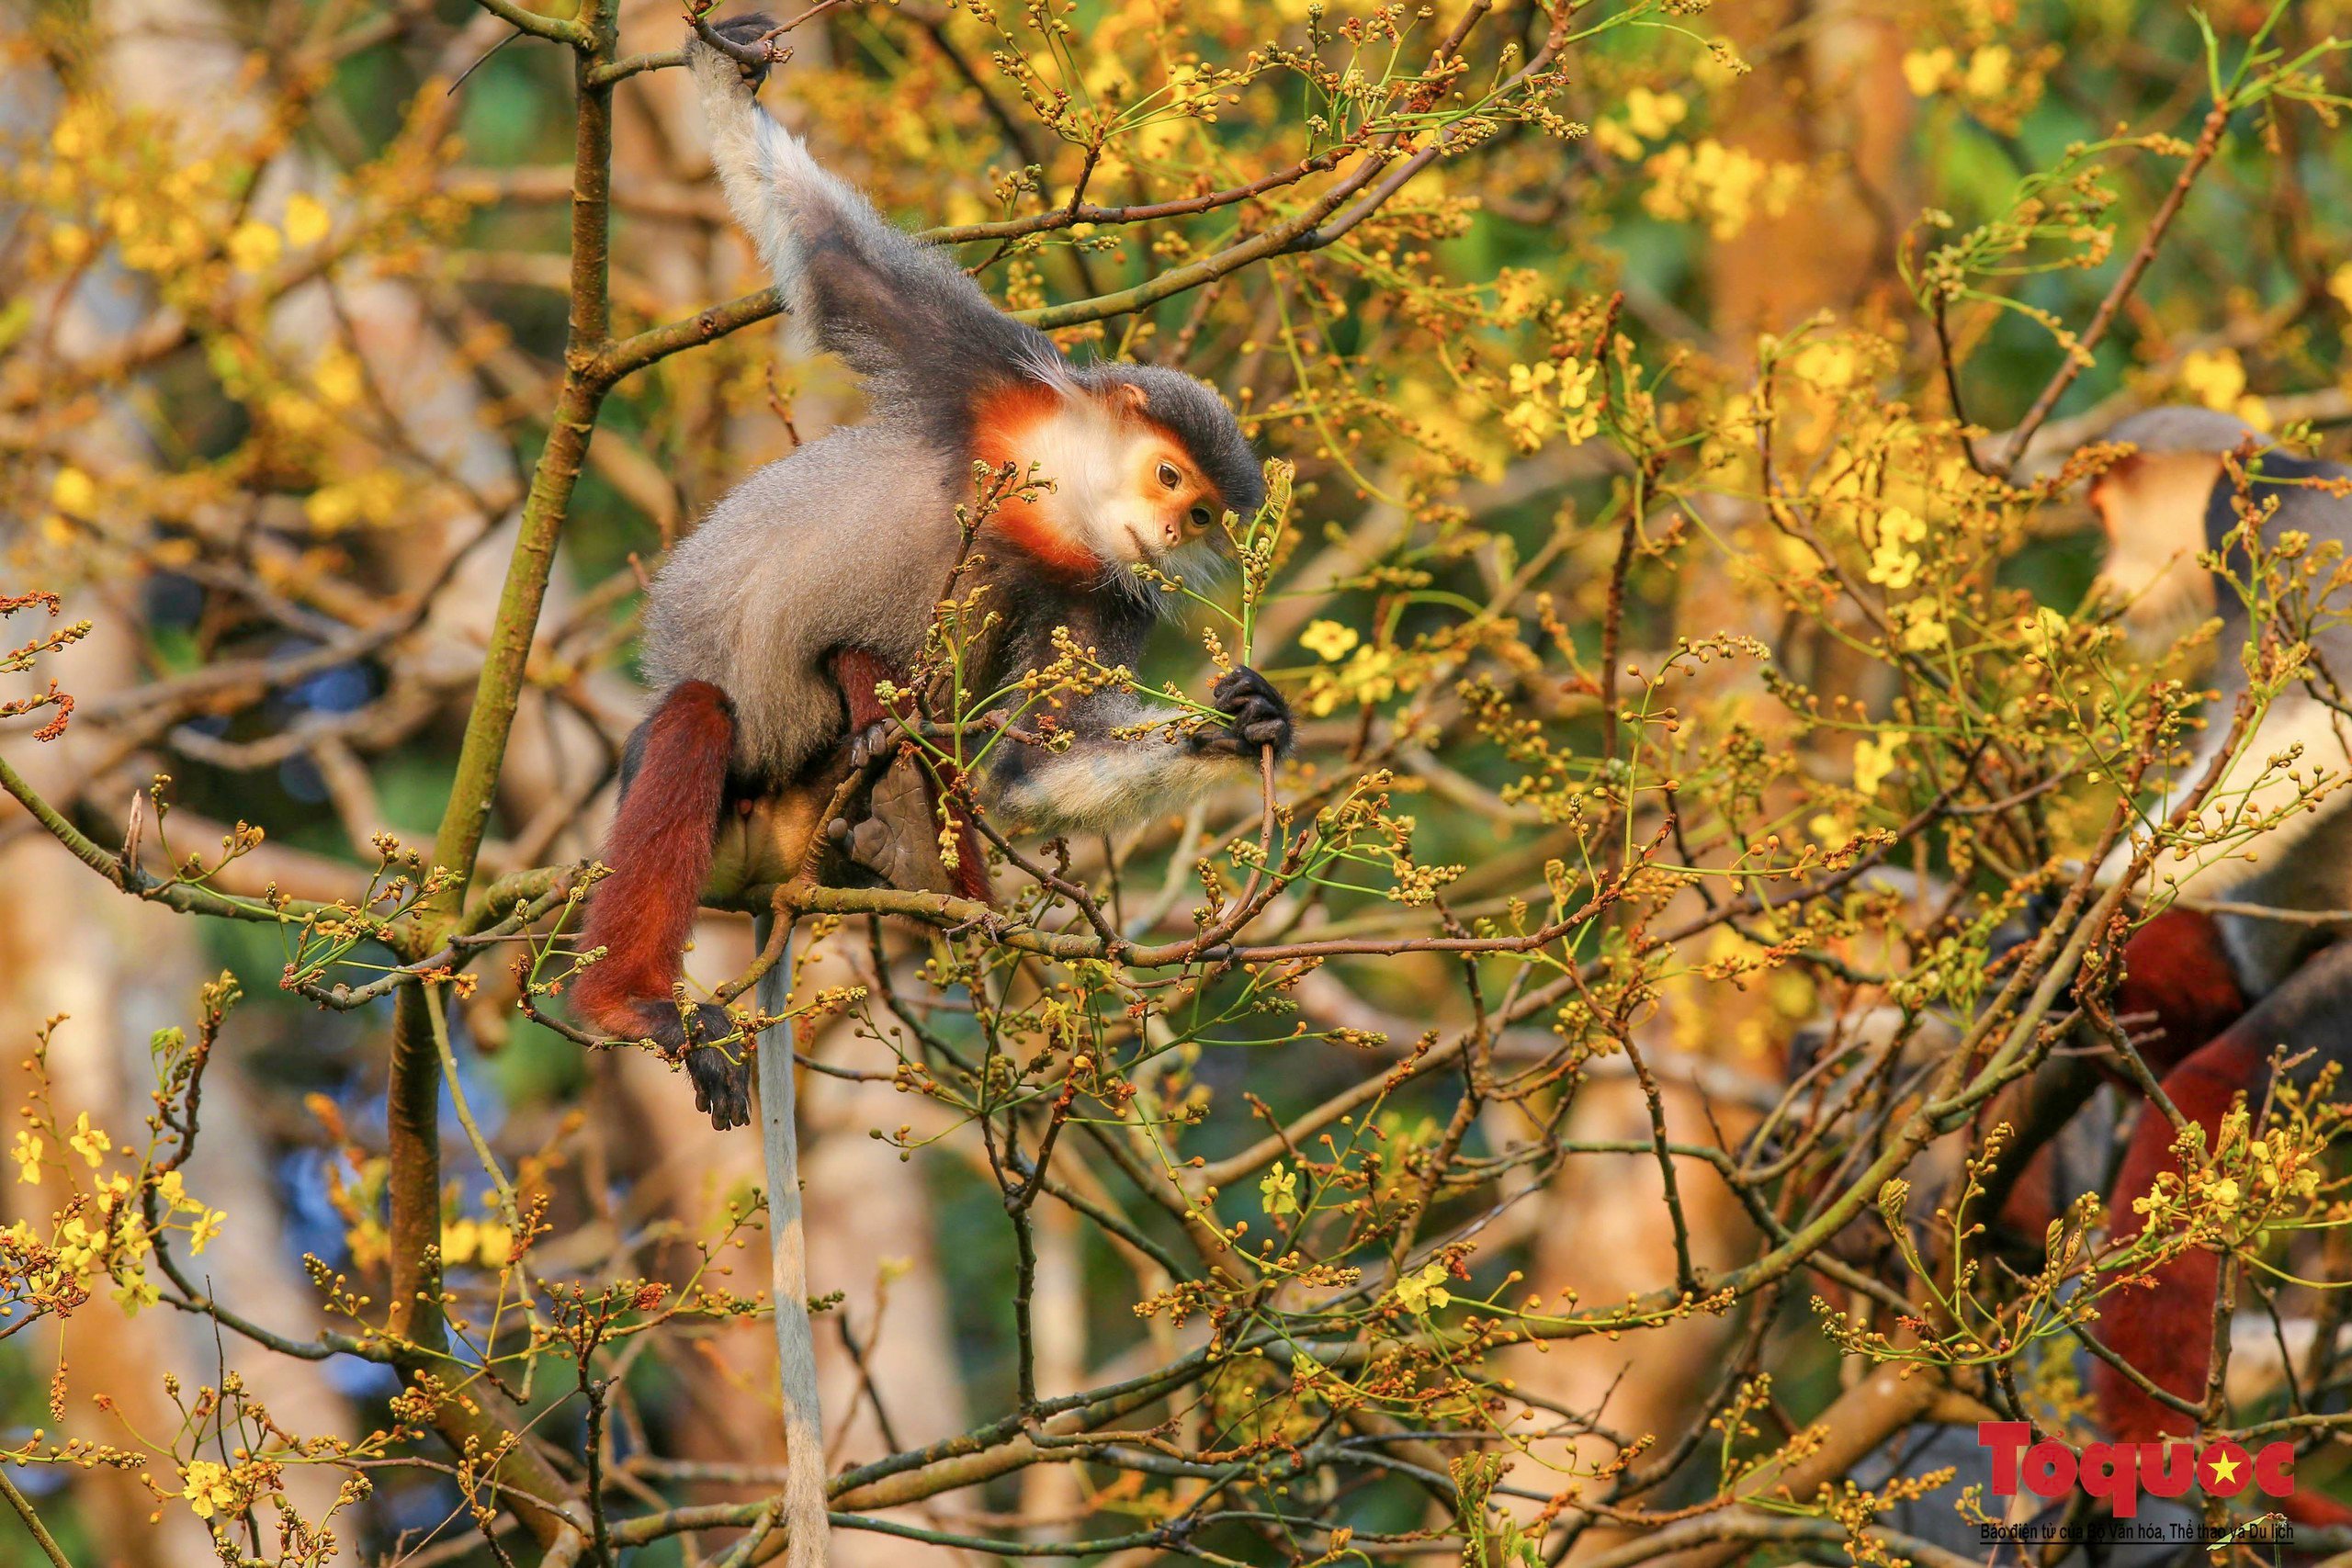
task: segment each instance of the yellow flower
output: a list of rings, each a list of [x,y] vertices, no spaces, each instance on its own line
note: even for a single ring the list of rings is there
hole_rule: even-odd
[[[1580,444],[1598,432],[1600,406],[1593,396],[1593,385],[1600,368],[1599,362],[1587,363],[1571,360],[1560,368],[1558,402],[1566,414],[1563,423],[1564,434],[1571,446]]]
[[[1277,1161],[1259,1185],[1263,1209],[1268,1215],[1276,1217],[1299,1212],[1295,1196],[1297,1178],[1295,1173],[1286,1169],[1283,1162]]]
[[[1977,49],[1971,57],[1963,83],[1963,90],[1972,97],[1989,98],[1998,96],[2009,84],[2012,56],[2007,46],[1995,44]]]
[[[1337,670],[1317,670],[1302,703],[1315,716],[1329,716],[1343,701],[1378,703],[1393,698],[1398,688],[1397,671],[1402,661],[1396,650],[1366,646],[1356,649],[1348,662]]]
[[[1687,116],[1686,101],[1677,93],[1657,94],[1637,85],[1627,93],[1624,104],[1625,126],[1636,136],[1651,141],[1662,139]]]
[[[1590,400],[1590,389],[1599,369],[1599,363],[1587,363],[1572,360],[1562,367],[1558,400],[1563,409],[1576,409],[1585,407]]]
[[[322,531],[334,532],[363,523],[382,523],[390,520],[404,496],[403,485],[397,473],[389,468],[375,468],[346,480],[320,486],[305,502],[304,510],[311,522]]]
[[[324,238],[332,227],[332,219],[325,207],[308,193],[298,192],[288,200],[285,216],[285,231],[287,240],[297,248],[306,247]]]
[[[1928,96],[1938,91],[1951,73],[1956,63],[1955,52],[1948,48],[1939,47],[1929,50],[1917,50],[1907,52],[1900,64],[1909,90],[1917,96]]]
[[[1899,591],[1914,586],[1921,561],[1913,547],[1924,541],[1928,533],[1924,521],[1902,506],[1889,506],[1877,523],[1879,537],[1866,575],[1869,581]]]
[[[25,1184],[36,1184],[40,1181],[44,1142],[39,1134],[19,1129],[11,1155],[19,1168],[19,1180]]]
[[[1300,644],[1327,662],[1337,661],[1357,646],[1361,637],[1354,629],[1338,622],[1326,619],[1318,619],[1311,622],[1299,636]]]
[[[1387,700],[1395,695],[1398,685],[1394,672],[1398,662],[1396,653],[1365,647],[1356,651],[1349,665],[1348,675],[1364,698],[1374,703]]]
[[[1509,367],[1510,390],[1518,400],[1503,413],[1503,423],[1521,449],[1533,452],[1555,428],[1564,430],[1571,445],[1580,444],[1598,431],[1599,410],[1591,390],[1600,366],[1571,360],[1562,366],[1546,360],[1534,365],[1514,364]],[[1565,420],[1556,419],[1542,395],[1554,388],[1553,400],[1569,414]]]
[[[1895,766],[1895,755],[1907,742],[1907,735],[1901,731],[1891,731],[1881,737],[1867,738],[1857,742],[1853,753],[1854,788],[1862,795],[1872,798]]]
[[[1551,414],[1541,403],[1531,398],[1521,400],[1503,413],[1503,424],[1510,432],[1515,442],[1523,451],[1533,453],[1541,446],[1544,436],[1553,425]]]
[[[2223,1178],[2214,1181],[2209,1190],[2212,1201],[2216,1207],[2225,1212],[2233,1210],[2237,1206],[2241,1195],[2238,1184],[2233,1179]]]
[[[1758,214],[1776,217],[1786,211],[1804,179],[1804,166],[1793,164],[1770,164],[1744,149],[1728,147],[1712,137],[1694,145],[1678,143],[1666,147],[1649,159],[1645,166],[1653,182],[1642,199],[1652,215],[1669,220],[1704,218],[1713,239],[1726,240],[1736,236]]]
[[[2233,411],[2245,390],[2247,377],[2236,353],[2230,349],[2195,351],[2185,356],[2179,370],[2180,385],[2211,409]]]
[[[2019,630],[2032,657],[2047,661],[2068,630],[2068,621],[2063,614],[2048,606],[2039,606],[2033,615],[2020,620]]]
[[[1433,1308],[1442,1308],[1450,1303],[1450,1292],[1441,1284],[1449,1275],[1443,1265],[1432,1263],[1398,1280],[1395,1293],[1396,1298],[1407,1310],[1421,1315]]]
[[[90,476],[74,467],[67,466],[60,468],[52,480],[51,502],[58,511],[73,517],[86,520],[95,514],[98,490]]]
[[[1922,598],[1903,603],[1894,607],[1893,613],[1899,626],[1899,645],[1906,652],[1926,652],[1943,646],[1949,639],[1949,629],[1937,614],[1938,607],[1932,600]]]
[[[231,233],[227,244],[230,259],[239,271],[253,274],[262,272],[276,263],[282,254],[283,243],[278,231],[258,220],[247,220]]]
[[[97,103],[85,101],[70,105],[59,118],[51,133],[51,150],[62,160],[78,160],[90,152],[97,127],[94,122],[101,111]]]
[[[1545,287],[1542,276],[1533,269],[1507,267],[1500,270],[1496,280],[1497,313],[1506,324],[1525,321],[1540,308],[1545,297]],[[2352,275],[2352,267],[2346,267],[2346,275]]]
[[[190,1248],[193,1253],[201,1253],[209,1243],[218,1235],[226,1218],[225,1212],[206,1210],[199,1213],[190,1228]]]
[[[198,1517],[209,1518],[216,1512],[232,1512],[238,1506],[237,1491],[231,1472],[225,1466],[210,1461],[195,1461],[184,1472],[186,1485],[182,1494]]]
[[[77,1114],[74,1131],[67,1141],[94,1170],[101,1164],[104,1156],[114,1146],[106,1132],[91,1127],[87,1111]]]
[[[360,364],[354,355],[337,346],[322,355],[312,368],[312,380],[322,400],[333,407],[348,408],[359,401],[363,388]]]
[[[1850,342],[1816,340],[1806,344],[1790,361],[1791,371],[1799,381],[1817,390],[1831,391],[1851,385],[1861,374],[1864,368],[1860,355]]]
[[[79,1214],[69,1218],[57,1228],[56,1250],[60,1267],[70,1276],[80,1274],[96,1259],[103,1235],[93,1231]]]
[[[1639,157],[1645,150],[1643,141],[1632,132],[1612,119],[1601,118],[1591,126],[1591,135],[1595,144],[1603,152],[1612,156],[1629,161]]]

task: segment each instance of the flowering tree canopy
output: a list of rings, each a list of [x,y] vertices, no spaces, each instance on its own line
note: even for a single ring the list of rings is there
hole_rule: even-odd
[[[2327,1081],[2184,1133],[2135,1236],[2105,1229],[2106,1166],[2075,1179],[2030,1090],[2086,1053],[2131,1076],[2118,954],[2179,893],[2099,872],[2250,853],[2288,816],[2337,810],[2347,760],[2281,754],[2220,784],[2181,776],[2200,723],[2243,752],[2267,705],[2308,684],[2341,548],[2239,516],[2246,646],[2196,628],[2153,653],[2125,637],[2081,498],[2124,413],[2171,401],[2225,411],[2301,451],[2352,418],[2352,159],[2341,4],[1526,1],[827,0],[785,19],[764,99],[817,152],[1072,354],[1183,367],[1220,389],[1265,457],[1269,502],[1227,524],[1229,571],[1148,584],[1172,609],[1145,669],[1111,668],[1073,638],[1009,692],[961,691],[925,742],[967,761],[1009,702],[1032,723],[1083,691],[1136,686],[1198,712],[1218,670],[1264,670],[1301,719],[1290,759],[1124,836],[987,840],[997,903],[799,877],[713,887],[690,988],[757,1024],[754,984],[783,964],[810,1116],[807,1197],[840,1560],[1633,1564],[1671,1552],[1956,1562],[1917,1521],[2000,1509],[1903,1440],[1990,1420],[2081,1440],[2100,1309],[2190,1252],[2222,1257],[2217,1344],[2243,1294],[2264,1347],[2218,1359],[2199,1431],[2301,1442],[2317,1492],[2346,1440],[2344,1116]],[[581,1032],[565,1009],[638,682],[638,606],[666,550],[741,476],[860,412],[843,368],[785,353],[778,304],[711,180],[673,6],[97,2],[20,12],[0,32],[1,299],[0,1016],[17,1118],[0,1138],[0,1479],[39,1562],[752,1563],[778,1551],[779,1451],[755,1145],[703,1128],[672,1065]],[[948,596],[930,653],[943,670],[987,604]],[[2206,703],[2215,660],[2244,665],[2243,697]]]

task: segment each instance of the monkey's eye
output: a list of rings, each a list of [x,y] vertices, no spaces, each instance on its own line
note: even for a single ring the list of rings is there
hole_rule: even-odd
[[[1178,487],[1182,480],[1182,475],[1172,463],[1163,461],[1159,464],[1157,470],[1157,477],[1163,487],[1173,490]]]
[[[1190,521],[1196,529],[1205,530],[1210,525],[1212,519],[1209,509],[1204,506],[1194,506],[1189,513]]]

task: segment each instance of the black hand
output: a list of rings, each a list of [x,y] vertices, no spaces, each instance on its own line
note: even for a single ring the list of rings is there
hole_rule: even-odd
[[[1294,727],[1288,706],[1270,682],[1255,670],[1241,667],[1221,677],[1211,692],[1215,707],[1227,718],[1225,732],[1202,731],[1193,738],[1194,750],[1204,754],[1255,757],[1262,748],[1271,746],[1278,756],[1286,753],[1293,741]]]
[[[749,1123],[752,1073],[746,1055],[749,1040],[734,1044],[733,1053],[709,1043],[723,1040],[739,1030],[723,1008],[711,1004],[696,1004],[683,1023],[674,1004],[650,1001],[639,1005],[647,1036],[674,1057],[682,1055],[698,1107],[711,1117],[713,1127],[722,1131]]]

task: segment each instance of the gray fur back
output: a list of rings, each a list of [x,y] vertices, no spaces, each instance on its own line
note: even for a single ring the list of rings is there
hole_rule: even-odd
[[[717,683],[736,705],[738,770],[781,784],[842,733],[842,698],[823,661],[835,649],[854,645],[905,663],[914,656],[961,545],[953,512],[969,483],[937,448],[900,425],[868,423],[836,431],[754,472],[715,505],[698,528],[676,547],[648,596],[643,659],[648,678],[658,691],[692,678]]]

